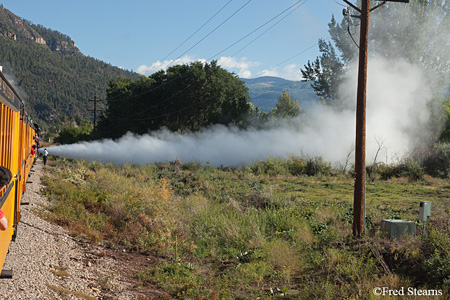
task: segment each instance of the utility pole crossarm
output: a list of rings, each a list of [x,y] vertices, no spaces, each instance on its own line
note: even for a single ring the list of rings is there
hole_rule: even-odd
[[[361,10],[356,6],[350,2],[346,0],[342,0],[354,9],[361,13]]]
[[[377,0],[375,1],[379,1],[394,2],[409,3],[409,0]]]
[[[381,4],[377,5],[374,7],[370,9],[370,13],[371,12],[376,9],[384,5],[385,3],[386,5],[386,1],[383,1]]]

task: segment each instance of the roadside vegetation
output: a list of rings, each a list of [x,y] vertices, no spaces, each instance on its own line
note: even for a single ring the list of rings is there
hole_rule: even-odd
[[[426,164],[434,162],[430,153],[428,160],[416,161],[411,160],[394,165],[372,165],[366,188],[366,231],[362,238],[354,238],[352,234],[353,204],[353,182],[352,171],[344,172],[333,169],[329,163],[319,157],[300,157],[292,156],[285,160],[273,158],[237,168],[203,166],[199,163],[183,163],[179,161],[141,166],[103,164],[92,162],[58,159],[50,161],[47,175],[43,181],[46,186],[45,192],[52,204],[42,214],[49,220],[67,228],[75,235],[114,249],[124,250],[154,257],[157,263],[134,274],[143,285],[152,285],[179,299],[379,299],[372,293],[375,287],[388,287],[392,289],[411,288],[427,292],[441,290],[444,295],[450,294],[450,195],[449,168],[430,176]],[[379,230],[381,219],[403,219],[417,222],[417,234],[397,240],[388,240]],[[427,228],[427,234],[423,234],[423,224],[417,219],[420,201],[432,201],[432,216]],[[435,159],[449,159],[441,154],[449,152],[444,144],[435,146]]]

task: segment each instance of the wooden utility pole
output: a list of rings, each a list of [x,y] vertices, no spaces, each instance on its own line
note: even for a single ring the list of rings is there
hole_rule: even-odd
[[[393,2],[398,2],[409,3],[409,0],[387,0],[371,9],[370,6],[370,0],[362,0],[361,10],[347,0],[343,0],[353,8],[361,13],[360,20],[360,24],[361,28],[360,33],[359,56],[358,82],[357,93],[356,124],[355,161],[355,174],[354,199],[353,232],[354,236],[361,236],[365,227],[365,149],[366,127],[366,101],[367,79],[368,36],[369,30],[369,16],[370,12],[384,4],[388,1]]]
[[[361,19],[359,62],[357,96],[356,121],[355,176],[354,195],[354,210],[353,233],[355,236],[359,236],[363,233],[365,224],[365,147],[366,125],[366,100],[367,78],[367,66],[368,44],[368,35],[370,6],[370,0],[363,0],[361,10]]]
[[[94,109],[88,111],[93,112],[94,116],[94,120],[93,124],[94,126],[94,130],[96,127],[96,123],[97,107],[97,103],[98,99],[97,101],[96,95],[94,95],[94,99],[92,100],[88,100],[91,102],[93,101],[94,103]]]

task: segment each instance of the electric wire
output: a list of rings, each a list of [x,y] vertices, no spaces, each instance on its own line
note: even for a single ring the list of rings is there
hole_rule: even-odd
[[[176,61],[210,35],[224,24],[253,0],[249,0],[224,21],[211,31],[193,46],[176,59],[171,62],[167,67],[167,68],[173,64]],[[166,82],[159,86],[144,92],[140,94],[138,94],[128,98],[118,99],[106,99],[109,101],[127,101],[141,96],[151,92],[166,85],[171,82],[177,79],[177,77],[167,82]],[[202,28],[213,18],[229,4],[232,0],[231,0],[224,6],[215,14],[203,25],[195,32],[191,35],[191,37],[196,33]],[[181,45],[179,47],[166,56],[163,60],[168,57],[171,53],[178,49]],[[182,43],[183,45],[187,40]]]
[[[119,117],[115,116],[111,117],[108,117],[108,120],[115,120],[136,121],[140,121],[151,120],[160,118],[178,113],[196,106],[210,102],[214,100],[216,100],[216,98],[211,98],[203,101],[194,103],[188,106],[185,106],[175,111],[167,112],[167,113],[156,116],[149,117],[145,118],[136,119],[135,116],[137,116],[143,112],[141,112],[132,116],[133,117],[124,118]],[[176,94],[168,98],[172,98],[179,95],[184,90],[188,88],[194,84],[190,84]],[[148,112],[156,106],[153,106],[153,107],[145,111],[144,112]],[[168,99],[166,99],[162,101],[166,101]],[[158,105],[161,104],[160,102]]]
[[[174,52],[177,50],[189,40],[198,32],[205,26],[215,17],[227,6],[234,0],[231,0],[227,3],[218,11],[210,18],[200,27],[173,50],[162,59],[160,60],[163,61]]]
[[[109,102],[115,102],[133,100],[131,99],[137,98],[141,96],[154,91],[182,77],[179,75],[168,81],[164,82],[160,85],[149,90],[147,90],[139,94],[131,96],[132,97],[125,98],[119,99],[121,98],[113,98],[105,99]]]
[[[279,20],[269,28],[249,43],[237,51],[233,56],[240,52],[263,35],[308,1],[309,0],[300,0],[295,3],[248,34],[223,50],[208,60],[210,60],[233,46],[268,24],[291,9],[293,10]],[[181,55],[177,60],[210,35],[253,0],[250,0],[242,6],[224,21],[211,31],[197,43]],[[156,87],[137,95],[123,99],[108,99],[108,101],[123,101],[128,100],[142,96],[164,86],[181,77],[175,77],[175,78]],[[193,84],[190,84],[176,94],[172,95],[156,104],[153,104],[149,109],[136,113],[133,117],[140,115],[149,111],[177,96],[183,91],[191,86]],[[317,46],[319,44],[317,43],[309,47],[283,61],[267,70],[274,69]],[[113,117],[113,119],[126,120],[149,120],[173,114],[185,110],[181,109],[176,111],[161,115],[148,118],[141,119]],[[186,109],[209,101],[208,99],[207,101],[199,102],[185,108]],[[221,10],[232,1],[230,0]],[[332,39],[328,38],[324,41]],[[205,23],[202,27],[207,24]]]
[[[350,30],[350,26],[347,26],[347,31],[351,38],[353,42],[357,47],[359,50],[360,48],[360,47],[357,43],[353,36],[353,35]]]
[[[173,63],[182,57],[191,50],[208,37],[218,29],[235,15],[251,2],[253,0],[249,0],[231,15],[227,18],[221,23],[212,30],[196,43],[187,50],[181,54],[178,58],[172,61],[168,66],[172,65]]]
[[[230,45],[221,51],[217,53],[208,59],[208,61],[212,60],[215,57],[219,55],[235,45],[254,33],[271,22],[278,17],[283,14],[287,11],[291,9],[298,4],[303,1],[307,2],[306,1],[308,0],[300,0],[298,1],[272,18],[271,19],[260,26],[246,35]]]
[[[333,1],[338,5],[344,7],[348,7],[345,5],[340,3],[335,0],[331,0]]]
[[[133,116],[136,116],[149,111],[157,107],[163,103],[164,103],[178,95],[183,91],[193,85],[191,84],[190,84],[184,88],[176,94],[172,95],[156,104],[152,104],[152,106],[148,109],[144,111],[138,113]],[[119,100],[113,99],[114,100],[108,99],[107,98],[108,103],[110,101],[114,102],[117,101],[122,101],[131,99],[139,97],[143,95],[151,92],[179,78],[182,78],[179,76],[163,84],[140,94],[128,98],[122,99],[117,99]],[[283,64],[308,51],[317,46],[318,46],[318,43],[315,44],[301,51],[285,60],[270,68],[267,70],[271,70],[274,69]],[[118,117],[114,117],[114,119],[130,120],[134,120],[129,118],[125,119]],[[324,41],[327,41],[331,39],[331,37],[324,39]],[[141,120],[146,120],[144,119],[138,119]]]
[[[262,36],[269,31],[283,20],[298,9],[299,8],[309,0],[305,0],[304,2],[300,4],[296,7],[290,12],[274,24],[258,36],[250,42],[233,54],[233,55],[230,56],[233,57],[249,46],[249,45],[253,43]]]
[[[347,31],[351,38],[353,42],[357,47],[359,50],[360,48],[360,47],[357,43],[353,36],[353,35],[350,30],[351,19],[352,15],[350,15],[350,13],[345,14],[347,15],[343,14],[347,17]],[[359,26],[357,25],[351,25],[354,26]]]
[[[276,68],[281,65],[286,63],[287,62],[304,53],[310,50],[319,45],[319,43],[317,43],[313,45],[292,56],[276,65],[268,69],[268,71]],[[331,37],[327,38],[322,40],[327,41],[331,39]]]
[[[286,15],[265,31],[257,37],[240,49],[234,54],[231,56],[234,56],[243,50],[262,36],[299,8],[309,0],[300,0],[295,3],[260,26],[248,34],[209,59],[210,60],[214,57],[230,48],[252,34],[272,21],[287,11],[292,10]],[[151,89],[140,94],[135,95],[131,97],[120,99],[106,99],[111,102],[122,101],[126,101],[134,99],[151,92],[164,86],[170,83],[178,78],[178,77],[171,80]],[[204,39],[211,34],[233,16],[240,10],[246,6],[251,0],[250,0],[242,6],[223,22],[209,33],[201,40],[195,45],[191,49]],[[233,0],[231,0],[224,6],[196,31],[191,36],[197,32],[203,27],[214,17],[229,4]],[[189,49],[178,58],[182,57]],[[173,51],[163,59],[163,60],[169,56]],[[295,55],[297,56],[302,53]],[[184,44],[185,42],[181,43]]]
[[[144,111],[139,112],[130,117],[126,118],[122,118],[117,116],[108,117],[108,119],[113,120],[132,120],[137,121],[150,120],[155,119],[174,114],[197,105],[198,105],[214,100],[212,99],[206,100],[201,102],[195,103],[192,105],[188,106],[184,109],[182,109],[157,116],[150,117],[146,118],[137,119],[133,117],[135,117],[148,112],[164,103],[173,98],[181,94],[185,90],[194,84],[189,84],[177,93],[168,97],[168,98],[164,99],[158,103],[152,104],[149,108]],[[307,48],[285,60],[276,65],[268,70],[274,69],[283,64],[308,51],[318,45],[317,43]],[[329,38],[323,40],[326,41],[332,39]]]
[[[135,117],[141,115],[150,111],[154,109],[173,98],[180,95],[183,91],[189,88],[194,84],[192,83],[190,84],[189,84],[181,90],[174,94],[164,99],[158,103],[154,104],[153,104],[147,109],[143,111],[138,112],[135,114],[131,116],[133,119],[130,120],[134,120],[134,116]]]

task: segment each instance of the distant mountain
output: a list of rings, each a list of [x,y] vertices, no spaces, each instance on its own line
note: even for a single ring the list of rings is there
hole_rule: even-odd
[[[263,111],[268,112],[275,107],[279,96],[286,90],[291,96],[293,98],[299,101],[299,105],[304,109],[308,107],[312,103],[319,99],[312,89],[309,82],[287,80],[282,78],[266,76],[252,79],[242,79],[249,89],[249,93],[253,104]]]
[[[138,74],[124,70],[93,58],[84,56],[69,37],[59,32],[36,25],[15,15],[0,4],[0,64],[3,68],[3,72],[12,82],[27,105],[27,109],[35,122],[45,129],[49,129],[52,125],[58,125],[63,121],[79,115],[85,118],[90,118],[91,114],[88,110],[93,109],[93,105],[90,101],[96,94],[99,99],[104,99],[107,86],[112,78],[122,77],[135,79],[140,78]]]

